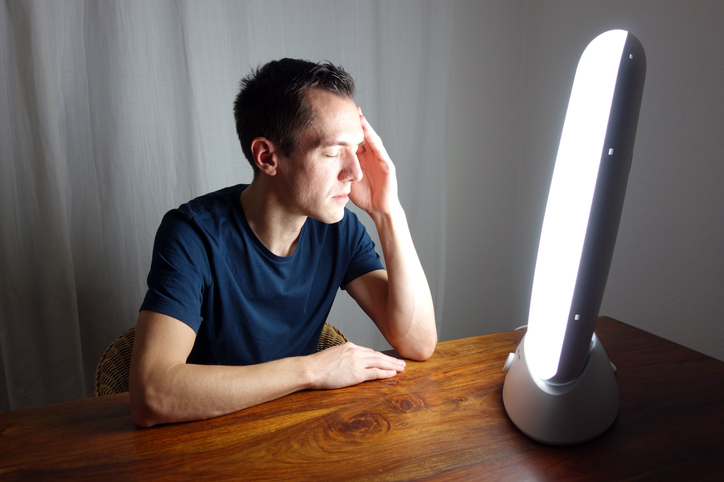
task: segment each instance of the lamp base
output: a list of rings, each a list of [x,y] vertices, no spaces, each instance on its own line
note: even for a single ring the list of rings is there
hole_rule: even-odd
[[[595,438],[609,428],[617,417],[619,406],[618,388],[613,368],[599,340],[594,333],[590,354],[583,371],[576,380],[565,385],[552,385],[532,375],[527,364],[525,354],[525,336],[521,341],[516,351],[506,363],[507,374],[503,389],[503,400],[505,408],[512,422],[525,434],[531,438],[543,443],[555,445],[565,445],[583,442]]]

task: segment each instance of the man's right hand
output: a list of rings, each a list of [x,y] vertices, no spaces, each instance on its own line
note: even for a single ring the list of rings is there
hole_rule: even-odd
[[[335,389],[355,385],[365,381],[389,378],[404,370],[406,361],[383,354],[377,351],[348,342],[344,344],[332,347],[312,355],[307,356],[312,380],[312,387],[318,389]]]

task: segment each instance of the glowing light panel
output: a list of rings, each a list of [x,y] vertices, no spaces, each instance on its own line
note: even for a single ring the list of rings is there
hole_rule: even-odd
[[[543,223],[535,270],[526,338],[527,357],[532,374],[546,381],[556,375],[573,298],[597,177],[602,156],[614,154],[604,144],[620,61],[628,33],[622,30],[614,30],[605,33],[593,40],[582,54],[575,76],[555,165]]]

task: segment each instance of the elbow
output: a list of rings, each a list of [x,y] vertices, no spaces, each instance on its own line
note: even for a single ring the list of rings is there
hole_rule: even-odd
[[[138,427],[145,428],[151,427],[159,423],[159,418],[157,412],[148,400],[138,395],[134,396],[134,391],[131,389],[131,413],[133,421]]]
[[[427,361],[434,353],[438,340],[437,331],[435,326],[434,319],[423,328],[414,330],[410,330],[402,333],[388,332],[386,336],[388,341],[398,354],[408,359],[416,361]]]
[[[138,427],[143,428],[148,428],[158,424],[158,420],[149,406],[145,405],[136,404],[132,404],[131,409],[132,414],[132,418],[134,422]]]
[[[437,342],[437,337],[435,337],[434,341],[429,344],[420,351],[420,357],[416,360],[419,361],[425,361],[427,360],[433,355],[436,348]]]
[[[149,428],[157,424],[156,423],[155,419],[149,416],[148,412],[143,409],[132,407],[132,417],[134,422],[138,427],[143,428]]]
[[[436,346],[436,342],[433,343],[421,344],[415,347],[409,353],[405,354],[399,353],[409,359],[416,361],[425,361],[429,359],[433,354]]]
[[[437,334],[435,333],[423,340],[417,340],[413,343],[403,344],[396,348],[397,353],[408,359],[416,361],[427,361],[433,354],[437,344]]]
[[[163,409],[165,405],[163,398],[158,391],[148,386],[140,386],[137,384],[132,384],[130,388],[130,399],[132,419],[136,425],[142,428],[147,428],[167,421]]]

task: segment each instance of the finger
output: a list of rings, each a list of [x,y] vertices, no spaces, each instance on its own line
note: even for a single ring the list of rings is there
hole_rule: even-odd
[[[365,143],[363,152],[358,152],[361,164],[367,165],[368,160],[374,166],[383,168],[383,172],[390,172],[394,167],[391,159],[383,144],[381,137],[374,130],[364,116],[361,116],[361,120],[364,134]]]
[[[347,342],[340,346],[346,347],[349,349],[355,350],[372,353],[376,353],[376,351],[371,348],[366,347],[355,344],[351,342]]]
[[[404,360],[388,355],[370,348],[357,345],[351,342],[347,342],[344,344],[339,346],[340,350],[344,346],[347,350],[351,350],[360,360],[364,360],[365,368],[378,368],[390,370],[403,371],[406,365]]]
[[[365,137],[366,142],[369,142],[375,146],[383,144],[380,137],[373,128],[364,115],[360,115],[361,123]]]
[[[394,370],[398,372],[404,371],[406,365],[405,361],[392,357],[390,357],[381,353],[377,353],[375,357],[371,357],[367,359],[368,368],[376,368],[386,370]]]
[[[376,132],[364,115],[363,115],[360,107],[358,106],[359,115],[361,124],[365,135],[365,140],[371,139],[374,143],[378,144],[382,144],[381,138]]]
[[[372,369],[371,373],[373,376],[372,380],[377,379],[385,379],[390,378],[396,375],[398,372],[394,370]]]

